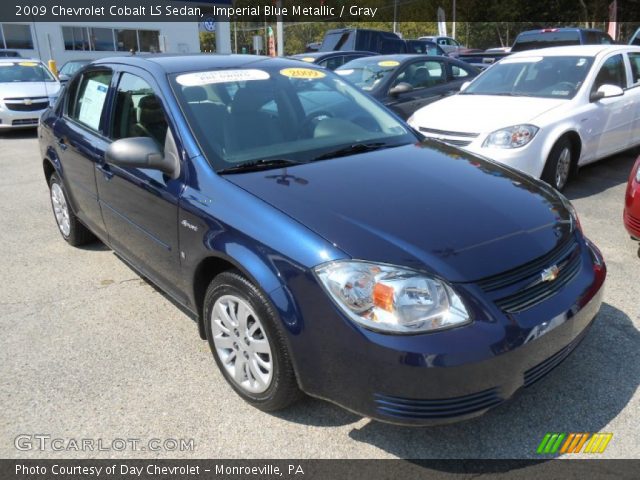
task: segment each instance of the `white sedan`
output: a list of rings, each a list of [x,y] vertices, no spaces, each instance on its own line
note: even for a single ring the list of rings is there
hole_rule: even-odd
[[[576,172],[578,167],[640,144],[640,47],[617,45],[588,45],[542,49],[513,54],[488,69],[470,83],[458,94],[433,103],[415,112],[407,122],[427,137],[435,138],[516,168],[544,180],[559,190],[563,189],[571,173]]]

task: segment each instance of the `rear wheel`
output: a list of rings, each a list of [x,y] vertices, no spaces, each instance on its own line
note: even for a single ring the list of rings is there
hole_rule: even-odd
[[[216,363],[227,381],[242,398],[253,406],[265,411],[273,411],[285,408],[300,398],[302,394],[298,388],[293,368],[283,334],[278,324],[279,320],[269,301],[261,291],[245,278],[235,271],[220,273],[211,283],[205,297],[204,310],[207,338]]]
[[[572,168],[573,160],[573,146],[567,138],[561,138],[554,146],[549,155],[543,172],[542,179],[559,191],[562,191],[568,182]]]
[[[80,246],[96,239],[93,235],[77,218],[71,209],[68,202],[64,187],[56,173],[51,175],[49,182],[50,192],[50,197],[54,216],[60,232],[64,239],[72,246]]]

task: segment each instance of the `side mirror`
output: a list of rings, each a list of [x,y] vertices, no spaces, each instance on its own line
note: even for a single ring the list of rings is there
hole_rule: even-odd
[[[465,90],[469,86],[471,82],[470,81],[466,81],[461,85],[460,90],[461,92]]]
[[[599,87],[596,91],[591,93],[590,98],[590,102],[594,102],[606,98],[621,96],[625,93],[622,88],[618,86],[609,84],[604,84]]]
[[[71,77],[65,74],[59,74],[59,76],[58,78],[61,83],[65,83],[69,81],[70,78]]]
[[[131,137],[117,140],[110,144],[105,153],[105,159],[107,163],[117,166],[127,168],[142,168],[159,170],[172,178],[177,178],[179,171],[179,165],[173,155],[164,155],[157,144],[152,138],[146,137]]]
[[[400,82],[400,83],[396,85],[389,90],[389,95],[394,96],[396,96],[400,94],[409,92],[413,90],[413,86],[411,84],[404,82]]]

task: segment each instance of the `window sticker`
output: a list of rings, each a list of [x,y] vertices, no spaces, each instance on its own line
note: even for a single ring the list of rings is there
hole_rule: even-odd
[[[265,71],[256,69],[240,69],[236,70],[228,70],[210,71],[191,73],[179,75],[176,80],[181,86],[199,86],[211,84],[249,81],[256,80],[266,80],[270,78],[269,74]]]
[[[81,108],[78,116],[78,120],[91,128],[95,130],[99,130],[100,119],[108,88],[106,85],[94,80],[88,80],[84,93],[81,100]]]
[[[401,64],[397,61],[391,60],[385,60],[387,61],[382,61],[378,62],[378,66],[385,67],[395,67]]]
[[[280,74],[287,77],[291,78],[308,79],[316,79],[323,78],[327,75],[319,70],[304,68],[288,68],[280,70]]]
[[[587,59],[583,58],[580,58],[577,62],[576,66],[580,67],[585,65],[587,63]]]
[[[339,75],[349,75],[353,73],[354,71],[354,69],[346,69],[342,70],[336,70],[335,73]]]
[[[301,59],[302,61],[310,63],[313,63],[315,59],[312,57],[305,57]]]
[[[518,57],[514,58],[508,57],[500,61],[502,64],[506,64],[529,63],[536,63],[542,61],[543,61],[543,57]]]
[[[29,67],[34,67],[38,65],[38,63],[36,62],[21,62],[17,65]]]

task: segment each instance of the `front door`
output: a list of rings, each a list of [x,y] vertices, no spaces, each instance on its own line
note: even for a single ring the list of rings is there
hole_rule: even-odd
[[[179,283],[181,278],[177,227],[178,201],[183,185],[183,174],[174,180],[157,170],[137,168],[124,168],[108,164],[104,160],[104,151],[101,151],[103,160],[97,167],[96,175],[99,199],[111,244],[121,254],[155,282],[179,298],[181,297]],[[121,72],[117,81],[110,119],[109,137],[112,141],[132,137],[149,137],[156,141],[166,154],[178,154],[169,128],[164,106],[153,81],[145,71]]]

